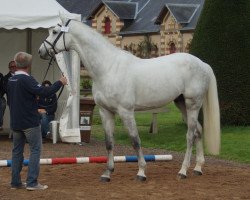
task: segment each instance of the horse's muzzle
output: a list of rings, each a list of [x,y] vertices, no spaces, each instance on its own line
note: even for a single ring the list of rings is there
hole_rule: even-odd
[[[44,48],[45,47],[40,47],[38,51],[38,54],[41,56],[39,57],[45,60],[49,60],[50,59],[50,55],[48,55],[48,54]]]

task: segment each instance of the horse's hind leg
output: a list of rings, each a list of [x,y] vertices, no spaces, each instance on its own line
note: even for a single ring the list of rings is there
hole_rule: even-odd
[[[114,114],[106,109],[100,108],[100,114],[105,133],[105,137],[106,147],[108,153],[107,168],[101,177],[101,181],[105,182],[109,182],[111,173],[114,171],[114,159],[113,155],[114,139],[113,135],[114,133]]]
[[[196,165],[194,169],[194,174],[197,175],[202,175],[202,171],[201,168],[205,161],[204,156],[202,140],[202,128],[199,122],[197,122],[197,128],[195,132],[195,136],[196,150]]]
[[[202,141],[202,128],[199,122],[197,120],[197,126],[194,134],[196,147],[196,165],[194,169],[194,174],[197,175],[202,175],[202,171],[201,168],[204,163],[205,159],[204,158],[203,146]],[[187,112],[185,103],[185,99],[184,99],[183,95],[180,95],[179,97],[174,100],[174,102],[177,108],[181,111],[183,118],[184,122],[187,123]]]
[[[139,170],[137,174],[137,179],[141,181],[145,181],[146,179],[145,172],[146,164],[143,153],[141,147],[141,142],[139,137],[138,132],[136,125],[136,122],[134,117],[134,113],[133,111],[129,111],[124,109],[120,109],[119,112],[119,114],[124,124],[124,125],[128,130],[130,137],[132,141],[132,145],[136,152],[138,158],[138,162]]]
[[[195,133],[197,129],[198,119],[198,114],[201,107],[201,101],[199,100],[189,99],[185,99],[185,103],[187,112],[187,124],[188,128],[186,137],[187,143],[187,147],[183,163],[182,162],[182,167],[178,174],[179,176],[179,178],[186,178],[187,174],[186,174],[188,167],[189,169],[190,163],[192,152],[192,147],[195,141]]]

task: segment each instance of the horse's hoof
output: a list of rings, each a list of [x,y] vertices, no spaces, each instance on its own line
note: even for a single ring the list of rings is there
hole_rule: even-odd
[[[179,180],[188,178],[187,177],[187,176],[183,174],[179,173],[178,172],[177,179]]]
[[[193,174],[197,176],[201,176],[202,174],[202,172],[201,171],[193,170]]]
[[[110,178],[106,177],[101,177],[100,180],[102,182],[110,182]]]
[[[145,176],[141,176],[137,175],[136,180],[141,181],[141,182],[146,181],[146,177]]]

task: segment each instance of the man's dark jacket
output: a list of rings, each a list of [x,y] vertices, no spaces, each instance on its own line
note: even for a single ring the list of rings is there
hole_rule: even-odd
[[[61,81],[57,81],[52,85],[48,87],[41,86],[33,77],[23,73],[17,74],[10,78],[8,82],[7,91],[8,99],[8,103],[10,110],[10,125],[13,130],[23,130],[39,126],[40,122],[40,119],[38,111],[38,107],[37,96],[47,97],[55,93],[59,90],[62,85]]]

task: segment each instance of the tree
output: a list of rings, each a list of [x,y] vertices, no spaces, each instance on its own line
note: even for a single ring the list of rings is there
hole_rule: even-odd
[[[157,45],[152,42],[150,37],[148,36],[150,35],[145,35],[143,40],[139,43],[137,48],[138,56],[142,58],[150,58],[152,54],[152,51],[156,51],[158,50]]]
[[[132,43],[131,42],[129,46],[125,45],[124,48],[124,50],[128,51],[137,56],[141,58],[146,58],[157,57],[158,55],[158,49],[157,45],[152,42],[150,37],[149,35],[145,35],[144,38],[145,39],[141,41],[137,44]]]
[[[222,124],[237,125],[250,125],[250,34],[250,1],[244,0],[215,0],[205,0],[205,2],[190,48],[190,53],[198,57],[207,63],[213,68],[217,81],[221,113],[221,120]]]

